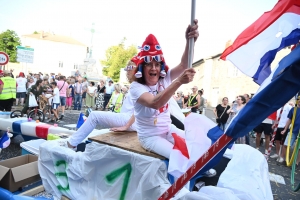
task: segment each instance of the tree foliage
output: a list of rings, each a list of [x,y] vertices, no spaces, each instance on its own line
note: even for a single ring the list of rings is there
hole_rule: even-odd
[[[0,51],[4,51],[5,52],[9,55],[10,59],[10,62],[17,62],[17,46],[21,45],[21,43],[20,39],[16,33],[15,31],[11,30],[6,30],[6,31],[1,33],[0,36]]]
[[[103,74],[106,76],[111,77],[113,81],[118,82],[120,77],[120,69],[125,67],[130,59],[135,55],[137,54],[137,48],[133,45],[130,46],[126,48],[124,44],[126,40],[126,38],[124,38],[119,45],[109,47],[106,51],[106,58],[105,60],[101,60],[101,64],[104,66],[103,70]]]

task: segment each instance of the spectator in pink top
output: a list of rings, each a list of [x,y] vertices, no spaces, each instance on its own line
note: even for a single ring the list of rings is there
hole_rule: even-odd
[[[69,87],[68,83],[65,80],[65,76],[60,76],[58,81],[57,82],[57,86],[59,90],[60,100],[61,111],[61,115],[59,119],[62,120],[64,116],[65,107],[66,103],[67,91]]]

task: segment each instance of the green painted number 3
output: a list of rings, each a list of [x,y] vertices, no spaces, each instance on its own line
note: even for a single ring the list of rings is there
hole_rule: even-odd
[[[57,185],[57,188],[62,192],[68,191],[70,189],[69,186],[68,177],[66,171],[67,165],[66,161],[62,160],[60,160],[56,162],[55,165],[57,167],[61,166],[59,165],[64,165],[64,171],[62,172],[56,172],[55,175],[57,178],[65,178],[67,183],[65,187],[61,186],[62,185]]]
[[[119,200],[124,200],[125,198],[128,187],[129,181],[130,181],[130,177],[132,169],[132,167],[130,163],[127,164],[113,171],[107,175],[106,174],[106,179],[110,184],[115,182],[118,177],[125,173],[124,181],[123,184],[121,194],[119,198]]]

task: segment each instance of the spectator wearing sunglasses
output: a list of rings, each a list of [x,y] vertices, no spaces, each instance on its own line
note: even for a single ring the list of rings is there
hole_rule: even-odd
[[[184,99],[181,91],[178,91],[176,97],[175,95],[175,99],[179,107],[182,109],[184,104]]]

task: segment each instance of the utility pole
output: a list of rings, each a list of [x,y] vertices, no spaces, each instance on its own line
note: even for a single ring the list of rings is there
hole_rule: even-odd
[[[4,51],[6,54],[6,47],[8,42],[8,38],[3,38],[2,41],[3,39],[4,47]],[[7,65],[4,65],[3,70],[5,70],[5,66]]]
[[[93,38],[95,31],[95,27],[94,29],[95,23],[92,23],[92,26],[90,30],[91,34],[91,39],[89,51],[89,58],[92,58],[92,54],[93,42]]]

